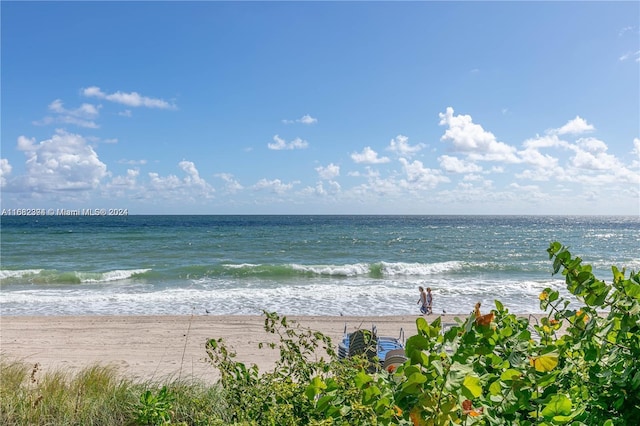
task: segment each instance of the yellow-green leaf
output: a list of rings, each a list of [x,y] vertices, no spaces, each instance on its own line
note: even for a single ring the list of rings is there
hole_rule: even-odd
[[[547,354],[536,357],[530,357],[530,365],[534,367],[536,371],[541,372],[548,372],[554,369],[558,364],[558,356],[556,352],[552,352]]]
[[[482,393],[482,388],[480,385],[480,380],[478,377],[471,375],[467,375],[463,382],[463,393],[467,394],[467,396],[471,396],[470,400],[471,399],[479,397]]]

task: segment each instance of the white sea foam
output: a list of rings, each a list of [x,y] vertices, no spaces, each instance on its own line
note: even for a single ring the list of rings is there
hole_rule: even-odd
[[[97,277],[83,277],[83,273],[78,273],[79,277],[81,278],[81,282],[87,283],[104,282],[108,282],[124,280],[128,279],[135,275],[144,273],[149,271],[152,269],[135,269],[131,270],[118,270],[110,271],[102,273]]]
[[[259,314],[264,310],[277,312],[286,315],[409,315],[418,314],[417,302],[418,298],[417,282],[398,280],[382,280],[360,278],[356,280],[327,280],[305,281],[299,284],[280,285],[274,282],[255,283],[251,288],[241,288],[237,285],[220,285],[200,279],[194,288],[154,288],[151,284],[143,289],[138,286],[52,289],[32,289],[3,293],[0,305],[3,315],[79,315],[126,314],[130,315],[149,314],[203,314],[207,311],[217,314]],[[448,280],[433,280],[422,284],[433,287],[436,314],[445,311],[452,314],[467,315],[479,300],[488,311],[494,306],[494,300],[498,299],[513,313],[539,312],[538,294],[548,285],[560,289],[562,282],[555,281],[512,283],[484,281],[473,282]]]
[[[446,272],[454,271],[462,269],[464,266],[464,262],[456,261],[450,261],[446,262],[443,262],[427,264],[419,263],[397,263],[381,262],[383,274],[392,276],[395,275],[423,275],[440,274]]]
[[[339,276],[352,277],[367,274],[370,272],[370,268],[369,264],[363,263],[356,263],[358,264],[335,265],[303,265],[295,264],[291,265],[293,270],[301,272],[308,272],[319,275]]]
[[[28,269],[24,270],[0,270],[0,280],[11,278],[19,278],[24,277],[30,275],[36,275],[40,273],[43,269]]]

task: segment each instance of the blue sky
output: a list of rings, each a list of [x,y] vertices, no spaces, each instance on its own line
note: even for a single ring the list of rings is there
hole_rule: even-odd
[[[57,2],[1,2],[1,161],[2,208],[125,208],[132,214],[640,214],[640,3],[632,2]]]

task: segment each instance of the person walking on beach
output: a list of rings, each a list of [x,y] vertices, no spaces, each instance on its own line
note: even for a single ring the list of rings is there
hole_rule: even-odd
[[[422,286],[420,286],[419,289],[420,293],[420,297],[417,303],[421,305],[420,307],[420,311],[423,315],[427,313],[428,311],[427,302],[428,304],[427,295],[427,294]]]
[[[433,298],[430,287],[427,288],[426,301],[426,309],[427,315],[429,315],[433,313],[433,309],[432,311],[433,305]]]

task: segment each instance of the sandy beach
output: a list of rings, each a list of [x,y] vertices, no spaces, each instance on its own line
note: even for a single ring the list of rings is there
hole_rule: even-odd
[[[214,367],[206,361],[205,343],[210,338],[223,338],[229,347],[237,353],[237,359],[249,365],[254,363],[263,371],[271,369],[279,356],[277,351],[258,347],[259,342],[273,341],[274,336],[264,331],[264,316],[235,316],[196,315],[184,316],[0,316],[0,354],[7,360],[17,360],[32,364],[38,363],[43,371],[61,370],[70,373],[95,364],[115,366],[119,374],[135,380],[161,380],[169,378],[195,378],[208,382],[214,381],[218,376]],[[346,324],[348,331],[376,326],[380,335],[398,337],[401,327],[405,332],[406,338],[416,333],[415,316],[355,317],[304,316],[286,318],[296,321],[303,327],[322,332],[333,339],[336,345],[341,338]],[[455,323],[453,315],[442,315],[443,323]],[[428,316],[429,323],[437,316]]]
[[[223,338],[229,347],[238,353],[237,359],[248,364],[255,363],[262,371],[272,368],[279,356],[277,351],[258,347],[259,342],[273,341],[274,336],[264,332],[264,316],[193,316],[0,316],[0,352],[7,360],[20,360],[30,364],[39,363],[44,371],[59,369],[75,373],[88,365],[98,364],[115,366],[120,374],[139,380],[152,380],[170,377],[183,378],[193,377],[207,381],[216,380],[217,372],[206,360],[205,342],[212,338]],[[322,332],[332,338],[336,345],[342,336],[346,324],[349,332],[359,328],[370,328],[374,323],[380,334],[397,337],[402,327],[407,337],[415,333],[415,316],[373,317],[306,317],[286,317],[298,322],[301,326]],[[453,317],[445,317],[443,321],[453,321]]]

